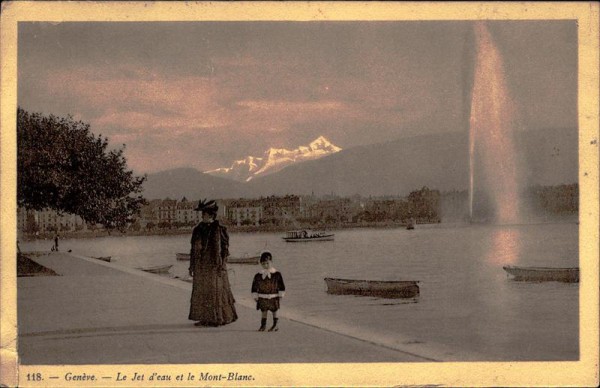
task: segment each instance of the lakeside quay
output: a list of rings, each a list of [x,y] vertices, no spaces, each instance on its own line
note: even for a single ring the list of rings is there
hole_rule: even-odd
[[[435,361],[429,358],[366,341],[282,316],[280,320],[280,332],[257,332],[260,315],[252,306],[236,303],[239,319],[232,324],[216,328],[199,328],[187,319],[191,285],[182,281],[62,252],[54,252],[47,255],[34,257],[36,262],[55,271],[60,276],[19,277],[17,283],[18,288],[19,356],[21,365],[152,364],[226,364],[285,363],[412,362]]]

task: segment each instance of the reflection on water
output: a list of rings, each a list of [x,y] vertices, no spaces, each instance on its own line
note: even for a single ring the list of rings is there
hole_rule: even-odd
[[[578,266],[578,233],[577,224],[558,224],[496,226],[480,225],[422,225],[414,231],[399,229],[358,229],[337,231],[335,242],[287,243],[276,233],[247,234],[231,233],[231,256],[241,256],[267,249],[273,253],[275,267],[283,273],[287,290],[281,313],[315,321],[328,328],[349,327],[397,343],[408,343],[423,347],[440,345],[449,350],[441,355],[446,359],[464,360],[467,353],[477,353],[481,360],[572,360],[578,358],[578,284],[552,283],[521,283],[510,280],[501,265],[510,264],[567,267]],[[72,249],[73,253],[89,256],[112,256],[115,263],[132,267],[172,264],[171,276],[186,277],[189,262],[176,260],[175,253],[189,251],[190,235],[175,236],[115,237],[61,241],[61,249]],[[325,277],[384,280],[419,280],[420,296],[414,300],[396,300],[326,294]],[[234,295],[238,301],[251,303],[250,288],[253,275],[260,269],[258,265],[229,265],[229,273]],[[22,250],[48,250],[50,246],[47,241],[22,243]]]
[[[490,245],[487,257],[488,262],[499,265],[508,265],[516,263],[519,257],[522,236],[520,230],[516,228],[507,227],[505,228],[500,228],[492,233],[492,242]]]

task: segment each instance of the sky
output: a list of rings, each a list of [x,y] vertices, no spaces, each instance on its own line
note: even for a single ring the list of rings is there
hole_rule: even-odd
[[[27,111],[62,116],[70,115],[91,125],[92,132],[108,137],[112,148],[125,144],[128,167],[138,173],[150,173],[181,167],[191,167],[202,171],[231,165],[234,160],[261,154],[270,147],[293,149],[323,135],[342,149],[423,134],[467,130],[470,86],[468,80],[473,68],[473,22],[465,21],[320,22],[80,22],[60,23],[20,22],[18,40],[18,104]],[[489,30],[503,58],[508,87],[518,109],[522,129],[577,128],[577,26],[574,21],[488,21]]]

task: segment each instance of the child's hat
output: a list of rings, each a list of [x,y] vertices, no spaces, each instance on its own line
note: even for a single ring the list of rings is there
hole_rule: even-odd
[[[269,252],[266,251],[261,254],[260,261],[261,263],[270,260],[272,260],[272,254]]]

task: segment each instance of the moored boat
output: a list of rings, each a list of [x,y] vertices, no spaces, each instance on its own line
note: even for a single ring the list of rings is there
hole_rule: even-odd
[[[324,278],[327,288],[327,293],[339,295],[351,295],[368,296],[386,298],[412,298],[419,295],[419,290],[418,281],[390,281],[368,280],[338,279],[340,278]]]
[[[301,230],[287,231],[286,236],[282,238],[287,242],[297,242],[320,241],[334,241],[334,233],[327,233],[323,231],[316,231],[305,229]]]
[[[260,259],[260,255],[249,256],[249,255],[238,257],[229,257],[227,262],[231,264],[258,264]],[[190,254],[186,253],[176,253],[176,259],[179,261],[190,261]]]
[[[502,267],[506,272],[514,276],[513,280],[524,281],[536,281],[540,282],[545,281],[574,282],[579,282],[579,268],[575,267],[567,268],[539,267],[527,267],[511,266],[507,265]]]
[[[173,265],[172,264],[169,264],[165,265],[160,265],[151,267],[137,268],[138,269],[147,272],[155,274],[164,274],[168,273],[170,269]]]
[[[260,259],[260,255],[256,255],[252,256],[232,257],[228,257],[227,262],[231,264],[259,264]]]
[[[111,256],[108,256],[104,257],[94,257],[94,259],[101,260],[101,261],[110,262],[111,260]]]

